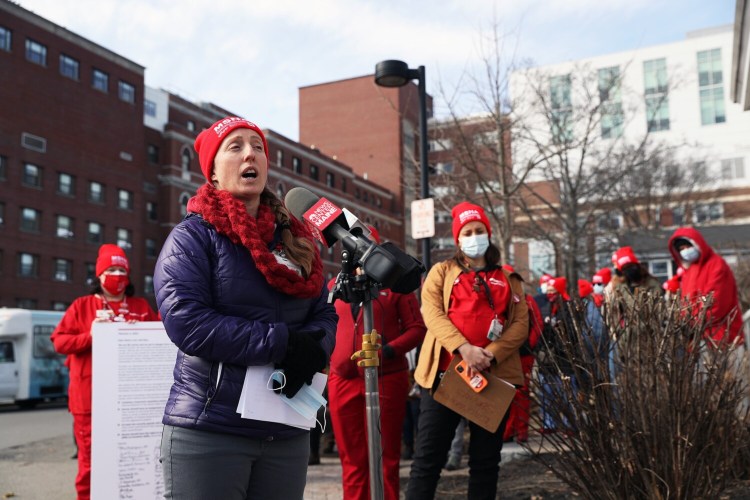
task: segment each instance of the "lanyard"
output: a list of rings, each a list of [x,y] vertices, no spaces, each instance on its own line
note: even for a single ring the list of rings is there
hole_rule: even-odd
[[[480,275],[480,271],[476,271],[475,274],[474,283],[473,287],[476,292],[479,292],[479,285],[481,284],[484,290],[488,300],[490,306],[494,313],[495,307],[494,302],[492,298],[490,289],[488,284],[484,278]]]

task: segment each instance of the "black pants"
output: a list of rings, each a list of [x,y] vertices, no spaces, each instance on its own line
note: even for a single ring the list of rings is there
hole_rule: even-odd
[[[428,390],[422,389],[417,439],[406,496],[407,500],[424,500],[434,498],[439,478],[447,457],[455,431],[461,416],[433,399]],[[508,416],[507,412],[497,431],[493,434],[470,421],[469,464],[469,476],[468,499],[495,499],[503,441],[503,435]]]

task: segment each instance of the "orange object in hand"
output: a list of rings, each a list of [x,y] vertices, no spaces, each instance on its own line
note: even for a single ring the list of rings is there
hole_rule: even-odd
[[[487,380],[480,372],[476,372],[472,377],[469,377],[468,372],[468,368],[464,359],[456,365],[456,371],[473,390],[478,393],[487,387]]]

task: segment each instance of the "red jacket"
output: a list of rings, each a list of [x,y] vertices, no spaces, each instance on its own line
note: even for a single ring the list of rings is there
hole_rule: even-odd
[[[390,359],[384,359],[381,351],[379,373],[386,374],[409,369],[405,354],[422,343],[426,330],[421,314],[418,302],[414,294],[400,294],[387,290],[381,290],[377,298],[372,301],[373,326],[381,337],[381,344],[392,346],[396,355]],[[348,379],[364,376],[364,369],[359,367],[350,358],[353,353],[361,349],[364,324],[362,308],[357,312],[356,325],[350,304],[337,300],[334,305],[339,318],[337,327],[335,347],[331,356],[330,365],[331,372]],[[333,286],[333,279],[328,286]]]
[[[723,340],[731,342],[742,335],[742,313],[740,307],[736,282],[732,271],[722,257],[716,253],[705,241],[700,232],[693,228],[678,228],[669,240],[669,249],[675,261],[686,270],[681,279],[680,290],[683,298],[694,304],[701,305],[700,298],[713,294],[713,304],[708,314],[709,326],[705,334],[716,342]],[[700,256],[698,261],[688,265],[683,262],[673,243],[676,238],[685,238],[700,250]],[[729,330],[727,335],[727,322],[732,314]],[[695,313],[700,310],[696,306]]]
[[[69,409],[71,413],[91,413],[92,348],[92,342],[91,329],[97,310],[106,309],[103,300],[97,295],[87,295],[76,299],[67,310],[61,321],[51,335],[51,339],[57,352],[63,354],[67,354],[66,363],[69,368]],[[123,320],[152,321],[158,320],[156,314],[144,298],[128,297],[122,302],[109,303],[116,314],[123,313]],[[122,306],[126,304],[127,314]]]

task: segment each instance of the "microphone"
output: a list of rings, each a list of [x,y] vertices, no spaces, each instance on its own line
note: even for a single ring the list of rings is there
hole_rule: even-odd
[[[349,237],[354,237],[348,232],[349,227],[345,213],[341,209],[325,198],[321,197],[302,187],[294,187],[285,196],[284,203],[293,215],[306,223],[318,240],[324,243],[330,248],[337,241]]]

